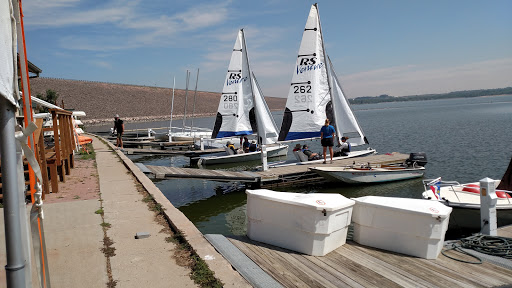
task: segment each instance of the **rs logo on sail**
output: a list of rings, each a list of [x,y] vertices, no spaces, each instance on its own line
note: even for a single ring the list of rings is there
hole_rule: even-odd
[[[300,62],[298,66],[297,64],[296,73],[299,74],[309,71],[321,69],[324,65],[324,63],[317,63],[317,59],[316,57],[312,57],[310,58],[302,58],[301,57]]]
[[[227,83],[226,81],[227,86],[234,84],[238,84],[239,83],[244,82],[247,80],[247,76],[245,77],[241,77],[241,73],[230,73],[229,78],[228,76]]]

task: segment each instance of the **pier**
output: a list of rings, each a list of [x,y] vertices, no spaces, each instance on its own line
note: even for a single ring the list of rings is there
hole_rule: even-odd
[[[324,256],[319,257],[306,255],[259,242],[253,241],[243,236],[231,236],[226,238],[269,275],[285,287],[494,287],[512,284],[512,277],[511,270],[486,261],[478,265],[461,262],[450,259],[441,254],[434,260],[428,260],[360,245],[354,242],[350,241]],[[451,250],[445,253],[461,260],[474,261],[473,258]],[[236,267],[237,263],[231,263]]]
[[[152,174],[154,175],[156,179],[175,178],[184,178],[203,179],[221,181],[230,181],[253,182],[257,182],[258,176],[251,172],[246,171],[238,172],[227,171],[219,170],[197,169],[191,168],[183,168],[159,166],[150,166],[152,165],[145,166],[139,163],[135,164],[145,173]]]
[[[124,150],[125,154],[132,155],[132,154],[157,155],[183,155],[189,157],[197,157],[204,154],[222,152],[226,150],[223,148],[219,148],[204,150],[193,150],[167,149],[158,149],[148,148],[144,149],[140,148],[125,148]]]
[[[223,181],[237,181],[244,182],[253,188],[268,188],[305,185],[321,183],[326,181],[324,178],[309,170],[310,167],[321,166],[340,166],[351,165],[355,162],[356,163],[388,164],[393,163],[403,163],[410,155],[395,153],[376,155],[338,160],[334,160],[332,164],[313,163],[309,164],[285,165],[273,167],[266,171],[250,171],[234,172],[230,171],[188,168],[182,168],[159,166],[145,166],[141,164],[138,165],[144,173],[150,174],[159,179],[170,178],[190,178]]]

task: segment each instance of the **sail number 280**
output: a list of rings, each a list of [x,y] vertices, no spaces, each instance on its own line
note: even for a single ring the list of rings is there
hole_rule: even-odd
[[[224,104],[223,103],[224,109],[238,109],[237,96],[238,95],[222,95],[224,99],[223,98]],[[236,103],[233,103],[234,102]]]
[[[295,94],[303,94],[303,95],[295,95],[295,103],[301,103],[312,102],[312,95],[305,95],[303,93],[311,93],[311,85],[295,85],[294,87],[293,85],[294,93]]]

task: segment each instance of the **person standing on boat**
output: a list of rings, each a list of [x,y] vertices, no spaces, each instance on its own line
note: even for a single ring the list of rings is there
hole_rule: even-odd
[[[331,162],[332,164],[333,152],[333,151],[335,131],[334,127],[330,124],[330,120],[326,118],[325,123],[320,130],[321,134],[321,144],[323,148],[323,154],[324,160],[323,162],[325,165],[326,161],[326,153],[327,147],[329,147],[330,157]]]
[[[116,145],[119,149],[120,146],[122,150],[123,148],[123,146],[122,135],[124,131],[124,124],[123,120],[119,119],[119,115],[117,114],[115,115],[114,128],[114,132],[117,132],[117,136]]]

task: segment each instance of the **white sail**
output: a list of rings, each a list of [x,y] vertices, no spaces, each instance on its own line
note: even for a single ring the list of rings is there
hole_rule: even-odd
[[[368,142],[361,129],[345,95],[342,90],[341,85],[328,56],[327,58],[329,65],[329,74],[331,78],[332,92],[332,103],[335,122],[334,123],[338,140],[341,144],[341,137],[345,136],[349,138],[348,142],[349,142],[354,146],[368,144]]]
[[[15,85],[17,85],[17,81],[15,81],[16,65],[16,25],[13,14],[13,9],[10,1],[0,1],[0,43],[2,43],[2,49],[0,49],[0,97],[4,97],[14,105],[17,105],[17,101],[14,97],[15,89]]]
[[[247,53],[245,46],[245,39],[243,34],[243,30],[240,30],[236,39],[223,88],[218,110],[217,116],[212,134],[212,138],[220,138],[252,134],[255,124],[253,99]]]
[[[283,119],[279,136],[279,141],[309,138],[320,136],[320,128],[324,123],[326,118],[333,119],[326,112],[330,98],[329,84],[327,76],[325,56],[318,12],[316,4],[311,7],[304,31],[296,62],[296,66],[294,70]]]
[[[257,131],[260,138],[260,143],[265,145],[269,144],[273,144],[277,142],[278,135],[276,125],[265,100],[263,94],[254,74],[255,73],[251,73],[252,77],[253,87],[254,101],[254,105],[256,109]]]

